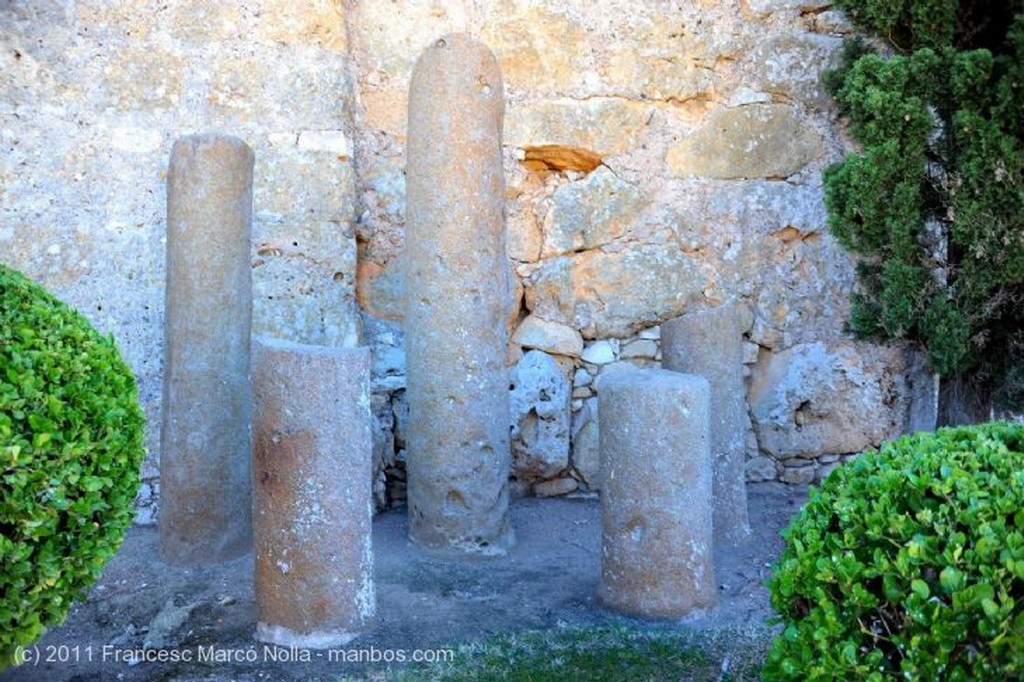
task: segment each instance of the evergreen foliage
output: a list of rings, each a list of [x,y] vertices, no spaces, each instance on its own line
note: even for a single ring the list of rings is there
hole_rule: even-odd
[[[1006,407],[1024,407],[1024,0],[996,3],[944,0],[840,0],[837,4],[860,25],[888,39],[894,53],[888,57],[869,51],[863,41],[850,44],[843,66],[827,80],[860,150],[825,171],[825,188],[831,231],[844,246],[859,256],[859,291],[854,296],[850,326],[859,336],[914,340],[923,346],[934,369],[944,376],[971,373]]]

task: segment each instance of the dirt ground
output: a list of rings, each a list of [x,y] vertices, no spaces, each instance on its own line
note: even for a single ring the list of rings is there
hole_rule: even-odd
[[[445,651],[495,633],[565,627],[640,623],[602,609],[593,598],[600,574],[600,508],[596,496],[570,499],[520,498],[511,507],[518,543],[504,558],[444,560],[408,543],[406,514],[399,510],[378,516],[373,525],[378,613],[374,626],[343,649],[325,652],[268,648],[254,640],[255,617],[251,556],[214,567],[185,569],[167,566],[158,560],[156,528],[134,527],[86,601],[73,607],[65,623],[29,649],[30,662],[0,675],[0,682],[144,680],[190,681],[355,679],[418,659],[443,656]],[[752,538],[744,547],[716,553],[716,580],[719,585],[719,605],[712,613],[681,623],[658,626],[707,629],[761,627],[772,613],[763,583],[782,547],[778,533],[806,499],[806,489],[773,483],[749,485]],[[148,648],[147,661],[133,660],[133,653]]]

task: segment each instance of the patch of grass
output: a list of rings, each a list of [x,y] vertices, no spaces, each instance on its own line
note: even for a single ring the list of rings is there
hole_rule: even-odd
[[[459,648],[454,661],[410,668],[397,673],[395,679],[401,682],[426,679],[447,682],[486,680],[506,680],[510,682],[571,682],[577,680],[599,682],[684,680],[689,681],[739,681],[758,680],[761,663],[773,635],[768,629],[748,632],[728,631],[703,633],[654,627],[644,629],[632,627],[571,628],[502,634]]]

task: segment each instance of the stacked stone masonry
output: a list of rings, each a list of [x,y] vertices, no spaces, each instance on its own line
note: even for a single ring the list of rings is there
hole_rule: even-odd
[[[171,143],[184,134],[221,129],[246,141],[255,152],[252,266],[254,332],[304,343],[372,347],[373,489],[378,505],[403,501],[408,427],[404,347],[407,110],[412,67],[422,51],[446,33],[465,32],[491,47],[503,75],[505,103],[502,153],[511,301],[506,312],[510,374],[531,351],[551,358],[529,360],[557,390],[524,409],[513,428],[525,444],[533,427],[544,434],[520,452],[512,490],[540,494],[600,489],[595,378],[617,363],[659,366],[659,324],[733,299],[744,311],[744,358],[751,426],[746,436],[747,480],[815,481],[847,456],[906,429],[912,406],[908,386],[930,385],[905,373],[920,365],[900,349],[854,342],[842,331],[855,275],[851,260],[827,232],[820,171],[850,147],[820,80],[851,28],[828,2],[811,0],[740,0],[651,3],[611,0],[391,3],[368,0],[260,0],[244,3],[41,0],[0,3],[0,249],[4,262],[27,272],[114,335],[137,374],[150,428],[139,521],[152,522],[160,489],[158,470],[163,349],[167,166]],[[566,387],[571,389],[565,417],[539,418]]]

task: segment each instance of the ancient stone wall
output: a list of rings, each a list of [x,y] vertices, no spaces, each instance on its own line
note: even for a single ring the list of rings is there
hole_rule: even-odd
[[[659,322],[734,299],[743,311],[750,412],[747,478],[812,481],[846,455],[903,430],[909,409],[902,351],[853,342],[842,331],[854,278],[851,260],[826,231],[820,173],[847,145],[819,77],[835,61],[848,24],[822,0],[699,0],[639,3],[632,0],[442,0],[410,2],[367,0],[254,0],[238,3],[83,0],[16,0],[0,4],[0,259],[42,282],[116,337],[138,376],[157,457],[163,311],[166,170],[171,143],[181,134],[217,130],[240,136],[255,150],[253,270],[255,332],[306,343],[373,346],[375,492],[380,502],[403,497],[406,418],[403,341],[404,170],[409,77],[417,55],[442,34],[465,31],[491,46],[505,80],[504,153],[509,266],[515,303],[509,311],[510,369],[517,378],[513,453],[519,490],[549,495],[598,486],[595,377],[611,363],[659,365]],[[149,497],[158,483],[152,462],[145,473]]]

